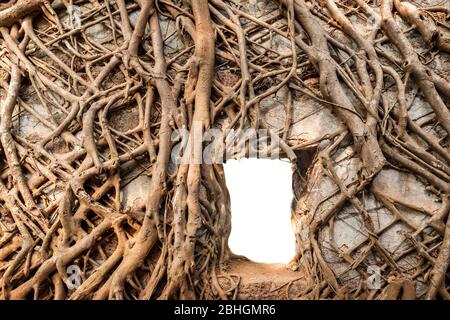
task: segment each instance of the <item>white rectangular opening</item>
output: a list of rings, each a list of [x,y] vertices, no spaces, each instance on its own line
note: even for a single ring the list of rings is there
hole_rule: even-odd
[[[231,212],[232,218],[229,245],[232,252],[238,255],[242,255],[255,262],[270,263],[288,263],[295,255],[295,238],[291,223],[291,202],[293,198],[292,185],[292,170],[290,161],[263,159],[241,159],[239,160],[228,160],[224,165],[227,186],[231,196]]]

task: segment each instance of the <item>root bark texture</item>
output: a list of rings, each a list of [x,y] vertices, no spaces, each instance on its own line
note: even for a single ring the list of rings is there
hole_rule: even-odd
[[[221,161],[198,161],[198,154],[212,147],[197,137],[206,137],[211,128],[222,132],[267,129],[280,148],[276,152],[293,163],[295,195],[291,217],[299,249],[288,268],[302,272],[304,289],[294,297],[286,293],[287,298],[316,299],[443,299],[449,298],[450,224],[450,144],[450,57],[449,8],[438,6],[420,8],[417,1],[387,0],[263,0],[264,9],[230,0],[132,0],[66,1],[19,0],[0,5],[0,297],[7,299],[236,299],[240,286],[240,275],[221,275],[235,255],[227,248],[231,225],[230,200]],[[407,178],[431,203],[416,203],[407,196]],[[284,105],[273,112],[283,114],[278,127],[267,117],[267,108],[275,110],[274,100]],[[316,120],[312,136],[297,135],[299,124]],[[185,146],[179,158],[189,158],[189,162],[175,163],[174,153],[182,139]],[[358,235],[345,240],[345,227]],[[224,144],[231,137],[226,134],[217,141]],[[313,108],[302,107],[306,99]],[[184,130],[189,132],[184,138],[179,134]],[[144,197],[136,195],[141,187]]]

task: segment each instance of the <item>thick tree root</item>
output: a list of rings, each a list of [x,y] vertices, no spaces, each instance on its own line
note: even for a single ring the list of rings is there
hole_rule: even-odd
[[[234,255],[227,246],[231,227],[230,200],[221,161],[202,162],[199,155],[212,146],[196,139],[208,137],[209,129],[237,130],[214,141],[223,144],[247,129],[268,131],[280,150],[269,150],[291,160],[298,188],[292,214],[298,250],[288,267],[305,272],[307,287],[296,299],[448,299],[450,248],[450,166],[449,69],[438,70],[450,51],[448,27],[442,15],[448,15],[448,7],[419,8],[408,1],[382,0],[377,8],[363,0],[264,0],[270,12],[260,16],[231,0],[109,1],[63,1],[19,0],[0,5],[0,295],[5,299],[236,299],[241,277],[220,274]],[[411,203],[400,193],[381,182],[388,171],[415,177],[415,186],[435,201],[432,205]],[[296,137],[294,127],[326,108],[328,120],[321,125],[340,128],[316,138]],[[270,101],[283,101],[281,127],[274,127],[262,111]],[[339,232],[346,213],[358,222],[352,244],[342,243]],[[310,99],[317,110],[299,116],[299,100]],[[400,243],[395,250],[385,243],[386,233],[395,231]],[[367,267],[376,267],[381,278],[373,290]],[[250,145],[245,143],[231,157],[250,153]],[[381,211],[393,219],[381,225],[377,214]],[[145,189],[145,199],[138,196],[138,187]],[[176,157],[178,142],[186,147]],[[423,105],[417,108],[416,97]]]

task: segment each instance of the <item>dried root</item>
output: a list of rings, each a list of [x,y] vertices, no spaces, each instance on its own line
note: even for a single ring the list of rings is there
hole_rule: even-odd
[[[0,5],[0,292],[3,299],[237,299],[241,277],[229,277],[230,289],[221,288],[219,273],[233,256],[227,244],[231,226],[230,200],[221,163],[174,163],[172,156],[177,129],[188,129],[187,146],[193,145],[197,128],[203,133],[210,128],[267,129],[276,136],[282,156],[289,158],[303,183],[293,214],[299,251],[289,265],[305,273],[308,285],[296,299],[448,299],[450,248],[449,198],[450,164],[449,148],[450,116],[448,105],[450,94],[449,76],[434,65],[450,52],[448,26],[443,18],[450,9],[441,7],[421,8],[405,0],[380,0],[379,11],[363,0],[283,0],[266,2],[273,12],[258,17],[232,0],[158,1],[68,1],[19,0]],[[320,110],[296,119],[296,98],[305,96],[329,111],[336,123],[342,123],[341,130],[307,141],[293,137],[294,126]],[[441,205],[436,211],[404,201],[400,193],[390,193],[378,183],[386,169],[412,174]],[[362,236],[350,247],[339,244],[334,231],[348,209],[359,223],[358,231]],[[272,128],[261,111],[265,102],[286,91],[282,128]],[[382,237],[401,224],[405,229],[396,236],[409,245],[399,251],[389,249]],[[130,200],[129,183],[147,176],[146,199]],[[382,226],[375,221],[367,197],[393,218]],[[376,264],[380,277],[377,290],[370,289],[367,265]],[[420,96],[430,112],[418,117],[410,110],[416,96]],[[324,181],[335,190],[327,196],[311,189],[322,189]],[[357,164],[349,180],[340,167]],[[317,150],[306,166],[301,157],[312,149]],[[412,36],[422,39],[427,50],[420,52]],[[195,160],[198,150],[190,147],[183,155]],[[414,257],[414,264],[407,270],[404,266],[404,257]],[[419,224],[409,212],[424,214],[425,218]],[[375,21],[368,31],[359,21]],[[356,280],[345,278],[350,272]]]

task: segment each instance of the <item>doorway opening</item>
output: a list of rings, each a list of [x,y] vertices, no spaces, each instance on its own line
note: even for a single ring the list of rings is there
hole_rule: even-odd
[[[231,199],[231,232],[229,240],[229,246],[232,252],[238,255],[242,255],[255,262],[268,263],[287,263],[295,256],[295,238],[291,223],[291,203],[293,198],[292,183],[292,174],[291,163],[286,160],[256,159],[252,158],[248,159],[244,158],[239,160],[228,160],[224,165],[227,186]]]

